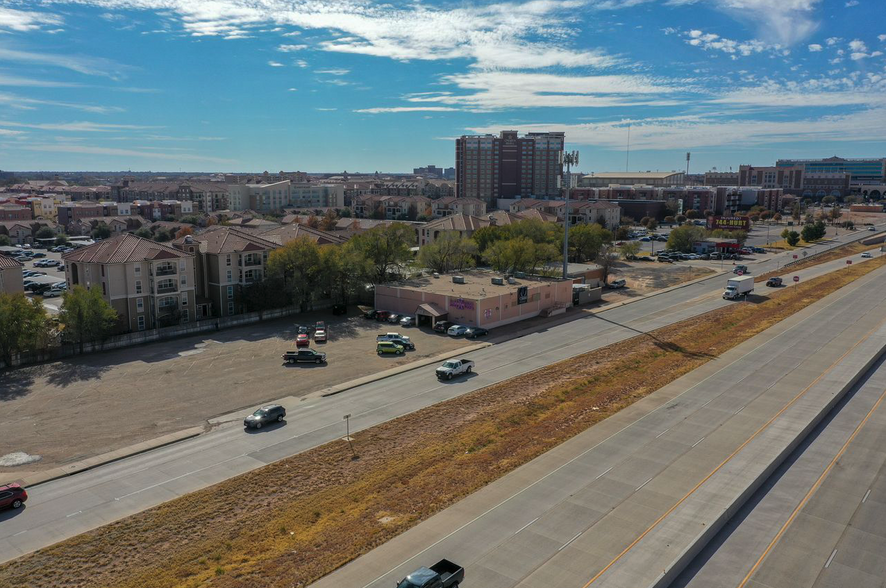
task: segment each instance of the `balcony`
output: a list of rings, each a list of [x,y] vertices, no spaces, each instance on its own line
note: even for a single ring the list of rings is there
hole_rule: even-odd
[[[175,275],[177,272],[176,268],[173,266],[171,267],[161,267],[156,270],[155,275],[158,276],[162,276]]]
[[[178,290],[177,286],[172,285],[174,286],[168,286],[158,287],[157,289],[157,293],[160,294],[172,293],[176,293]]]
[[[259,266],[263,263],[262,262],[261,258],[246,258],[244,261],[243,265],[248,267],[251,266]]]

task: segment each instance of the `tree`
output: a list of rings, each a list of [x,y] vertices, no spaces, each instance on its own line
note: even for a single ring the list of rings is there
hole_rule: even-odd
[[[705,231],[700,227],[692,225],[686,225],[672,229],[667,242],[668,249],[684,252],[691,252],[694,243],[703,239],[705,235]]]
[[[305,224],[309,227],[314,229],[318,229],[320,225],[320,219],[316,215],[312,213],[308,218]]]
[[[279,280],[293,305],[297,305],[302,313],[308,311],[317,291],[316,285],[321,273],[319,245],[308,237],[299,237],[282,247],[272,251],[269,256],[267,264],[267,274],[272,279]]]
[[[68,237],[64,234],[59,234],[61,235],[57,235],[54,242],[56,246],[66,245],[68,242]]]
[[[247,312],[259,312],[260,314],[267,310],[285,307],[290,303],[288,296],[283,287],[282,281],[275,277],[264,276],[264,279],[243,286],[240,293],[241,301],[245,306]]]
[[[674,218],[676,222],[681,225],[686,222],[687,218],[686,216],[682,215],[678,215]]]
[[[714,216],[714,211],[710,209],[706,209],[703,211],[703,215],[705,218],[709,217]]]
[[[441,233],[433,243],[424,246],[420,249],[418,259],[420,265],[435,272],[444,273],[454,270],[459,270],[473,266],[475,257],[478,253],[478,247],[475,241],[466,237],[455,231]]]
[[[385,219],[385,211],[383,206],[380,202],[374,209],[371,214],[371,219],[381,220]]]
[[[373,274],[373,265],[349,242],[341,246],[326,246],[320,248],[321,280],[320,284],[322,289],[335,303],[348,304],[359,288],[363,287]]]
[[[685,212],[685,216],[689,219],[697,219],[701,217],[701,215],[698,210],[694,209],[690,209]]]
[[[830,205],[836,202],[836,197],[829,195],[822,198],[822,203]]]
[[[11,246],[12,243],[10,239],[7,235],[1,234],[0,235],[0,246]]]
[[[491,225],[484,227],[480,227],[473,233],[472,238],[477,244],[479,252],[483,253],[490,245],[496,241],[507,238],[505,227]]]
[[[598,253],[596,262],[602,269],[603,276],[602,280],[604,284],[608,283],[608,278],[615,263],[618,255],[614,246],[610,244],[607,244],[602,247]]]
[[[158,242],[166,242],[172,240],[173,234],[168,230],[161,228],[156,231],[153,235],[153,239]]]
[[[139,228],[135,233],[135,235],[141,238],[148,239],[152,239],[153,235],[149,229],[145,228]]]
[[[818,239],[816,230],[814,225],[805,225],[801,231],[801,235],[802,239],[808,243],[814,241]]]
[[[180,218],[178,222],[194,225],[200,224],[200,218],[195,215],[188,215]]]
[[[320,222],[320,229],[327,231],[331,231],[335,229],[338,218],[336,214],[332,209],[328,209]]]
[[[620,241],[628,239],[630,234],[630,230],[628,226],[622,225],[617,228],[615,235],[615,238]]]
[[[782,216],[780,213],[775,213],[772,218],[772,219],[777,223],[781,222],[783,217]]]
[[[4,361],[7,367],[11,366],[13,356],[24,351],[35,350],[45,345],[46,337],[49,331],[46,313],[41,300],[36,297],[28,300],[23,293],[10,294],[0,293],[0,356]]]
[[[185,236],[194,234],[193,233],[193,228],[191,227],[182,227],[182,228],[178,230],[175,234],[175,239],[179,239]]]
[[[752,212],[748,214],[748,218],[749,218],[751,222],[755,223],[759,221],[760,219],[760,213],[758,212]]]
[[[35,233],[35,238],[42,239],[47,239],[54,238],[56,235],[54,231],[50,227],[44,226]]]
[[[781,238],[787,240],[789,235],[791,232],[791,230],[787,228],[786,228],[780,233]]]
[[[802,211],[801,206],[799,202],[796,202],[792,208],[791,216],[793,220],[799,222],[802,215]]]
[[[414,229],[408,225],[401,223],[393,223],[387,226],[378,226],[353,237],[351,241],[360,253],[373,263],[375,270],[372,282],[376,284],[388,282],[392,274],[399,274],[400,266],[412,257],[410,248],[414,246],[416,241],[416,234]]]
[[[788,231],[788,234],[785,239],[788,245],[792,247],[796,246],[799,243],[801,236],[798,232],[794,231]]]
[[[518,272],[533,273],[539,268],[558,260],[559,254],[555,246],[547,243],[536,243],[523,235],[512,239],[496,241],[488,247],[483,257],[498,272]]]
[[[674,216],[667,216],[664,218],[664,222],[668,224],[673,224],[677,221],[676,220]]]
[[[91,233],[91,236],[95,239],[106,239],[110,237],[112,233],[109,227],[104,223],[99,223],[96,227]]]
[[[658,228],[658,221],[653,218],[651,218],[647,224],[646,226],[648,230],[653,231]]]
[[[595,259],[600,250],[603,245],[612,241],[612,233],[598,224],[580,224],[571,228],[569,238],[570,254],[572,258],[579,262],[583,262]]]
[[[643,216],[645,217],[642,217],[639,224],[645,227],[652,218],[648,216]]]
[[[619,246],[619,252],[623,259],[627,260],[635,258],[641,249],[641,245],[639,241],[628,241]]]
[[[406,218],[405,220],[414,221],[418,218],[418,213],[417,206],[413,203],[408,206]]]
[[[82,286],[77,285],[63,295],[63,299],[59,314],[59,322],[64,325],[64,335],[66,339],[77,342],[82,354],[84,343],[103,340],[115,325],[117,318],[117,312],[103,299],[100,288],[94,287],[88,290]]]
[[[832,223],[834,222],[842,216],[842,212],[839,206],[834,206],[830,211],[830,212],[829,216]]]
[[[759,218],[762,220],[766,220],[770,219],[772,215],[771,211],[767,210],[763,210],[765,211],[760,212]]]

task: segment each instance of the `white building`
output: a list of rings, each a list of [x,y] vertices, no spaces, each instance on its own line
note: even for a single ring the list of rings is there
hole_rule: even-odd
[[[291,204],[291,183],[288,179],[279,182],[264,184],[227,184],[229,205],[231,211],[252,210],[266,212],[281,210]]]
[[[315,184],[307,183],[295,183],[290,185],[290,200],[289,205],[298,208],[339,208],[343,207],[344,199],[344,184]]]

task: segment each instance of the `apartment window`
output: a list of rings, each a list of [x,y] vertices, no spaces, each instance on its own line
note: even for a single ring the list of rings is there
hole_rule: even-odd
[[[102,282],[102,292],[104,296],[107,296],[107,290],[106,283],[104,282]]]
[[[227,280],[225,281],[230,282],[232,281],[232,270],[227,270],[226,274]]]
[[[173,296],[160,298],[158,304],[159,308],[176,308],[178,305],[177,298]]]
[[[233,302],[229,302],[228,305],[228,313],[229,315],[234,313],[234,304]]]
[[[181,302],[181,306],[184,307],[188,306],[188,298],[185,294],[185,296],[183,296]]]
[[[231,257],[229,253],[226,257],[226,266],[231,266]]]
[[[183,274],[181,277],[181,286],[183,287],[187,286],[187,280],[185,275]]]
[[[141,331],[145,330],[145,317],[143,316],[138,316],[138,330]]]
[[[181,260],[179,266],[180,271],[183,272],[185,271],[186,267],[186,262],[183,260]]]
[[[102,264],[101,269],[101,276],[104,277],[105,275],[105,268]]]
[[[141,313],[144,312],[144,299],[142,298],[137,298],[136,301],[137,312]]]
[[[140,276],[141,272],[141,266],[137,265],[134,268],[134,272],[136,276]]]
[[[233,286],[228,286],[227,291],[227,296],[229,300],[233,299],[234,291],[234,290]]]
[[[137,294],[141,294],[142,292],[142,284],[140,280],[135,281],[135,293]]]
[[[181,314],[181,323],[185,323],[189,322],[189,311],[187,310],[183,310]]]

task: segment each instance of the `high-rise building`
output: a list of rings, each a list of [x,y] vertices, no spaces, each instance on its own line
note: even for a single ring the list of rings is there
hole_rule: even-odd
[[[456,197],[475,198],[485,201],[491,209],[498,198],[534,197],[542,198],[558,197],[560,193],[560,180],[562,173],[561,159],[566,135],[562,132],[542,133],[530,133],[520,138],[517,131],[502,131],[498,137],[493,135],[463,136],[456,140]]]
[[[798,166],[802,167],[805,174],[814,173],[850,173],[850,185],[855,189],[867,185],[882,185],[886,180],[886,158],[866,159],[846,159],[835,156],[824,159],[778,159],[775,166],[781,168]]]

